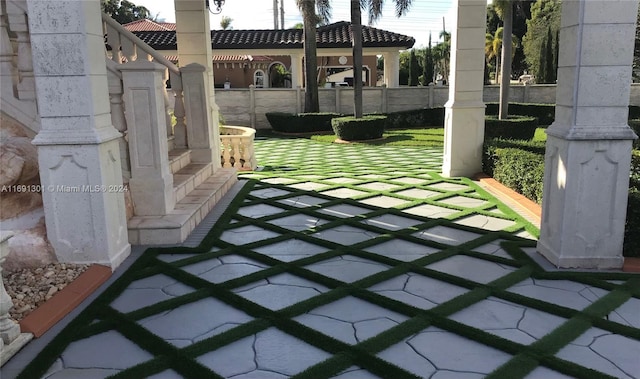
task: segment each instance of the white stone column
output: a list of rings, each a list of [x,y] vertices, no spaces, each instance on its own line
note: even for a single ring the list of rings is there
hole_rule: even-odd
[[[187,143],[191,151],[192,162],[207,163],[216,162],[220,165],[220,154],[214,151],[213,131],[214,120],[212,120],[212,112],[205,112],[207,101],[206,92],[207,75],[204,66],[197,64],[191,64],[181,68],[182,80],[184,94],[187,137]],[[220,140],[219,135],[216,139]]]
[[[299,87],[304,88],[303,69],[303,63],[302,59],[303,59],[301,54],[290,54],[291,64],[290,69],[292,84],[292,88],[296,88]]]
[[[456,10],[456,25],[453,30],[451,38],[451,62],[449,90],[449,99],[445,106],[445,140],[443,170],[443,175],[447,177],[466,176],[471,176],[481,171],[482,167],[482,149],[484,137],[484,120],[485,106],[483,102],[484,48],[486,21],[486,2],[479,0],[456,0],[453,5]]]
[[[111,121],[100,6],[99,0],[68,1],[28,0],[29,21],[38,107],[41,119],[41,130],[33,141],[38,147],[40,178],[45,189],[43,196],[47,236],[61,262],[98,263],[115,268],[130,254],[128,239],[118,139],[122,136],[112,126]]]
[[[138,60],[133,62],[124,64],[120,68],[123,78],[123,96],[126,110],[125,115],[128,128],[128,142],[131,172],[131,178],[129,183],[134,204],[135,215],[165,215],[175,207],[175,197],[173,193],[173,178],[170,170],[168,158],[168,146],[165,123],[165,106],[163,91],[165,67],[157,63],[142,60]]]
[[[399,58],[399,52],[389,52],[383,53],[384,65],[383,75],[384,77],[384,82],[388,88],[395,88],[399,87],[399,71],[400,67]]]
[[[8,241],[13,235],[13,233],[9,231],[0,231],[0,352],[2,352],[4,346],[10,345],[20,334],[20,328],[19,324],[12,320],[9,314],[10,309],[14,306],[12,299],[6,291],[2,279],[2,266],[8,254]]]
[[[215,98],[212,57],[212,47],[209,17],[209,11],[206,7],[206,2],[198,0],[174,0],[176,19],[176,32],[178,51],[179,67],[184,67],[194,62],[206,68],[207,80],[205,87],[207,103],[206,108],[211,112],[210,123],[213,153],[219,157],[221,152],[219,126],[219,109],[216,103]],[[221,167],[220,159],[213,159],[214,170]],[[190,107],[186,103],[184,107]],[[187,96],[185,92],[185,101]]]
[[[555,122],[549,127],[546,151],[541,234],[537,250],[558,267],[603,268],[617,268],[623,265],[622,249],[628,191],[631,146],[635,135],[627,124],[635,30],[638,1],[603,1],[563,1],[560,37],[560,48]]]

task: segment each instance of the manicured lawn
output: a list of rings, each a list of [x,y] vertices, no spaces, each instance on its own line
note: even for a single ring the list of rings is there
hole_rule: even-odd
[[[423,128],[421,129],[407,129],[387,130],[384,134],[384,139],[382,140],[365,142],[364,143],[372,145],[399,146],[414,146],[437,147],[443,146],[444,140],[444,128]],[[309,138],[314,141],[331,143],[336,140],[336,136],[333,134],[327,134],[323,135],[314,135]]]

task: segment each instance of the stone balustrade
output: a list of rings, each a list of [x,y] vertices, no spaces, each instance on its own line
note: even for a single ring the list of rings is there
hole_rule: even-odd
[[[227,168],[235,167],[238,170],[254,170],[258,167],[254,151],[254,142],[255,130],[251,128],[235,126],[220,126],[220,135],[222,155],[221,159],[222,167]]]

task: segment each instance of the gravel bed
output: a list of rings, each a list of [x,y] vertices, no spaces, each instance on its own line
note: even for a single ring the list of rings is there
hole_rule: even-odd
[[[14,306],[10,311],[10,315],[15,321],[19,321],[74,280],[90,266],[84,265],[64,263],[55,263],[43,267],[32,269],[22,269],[14,271],[3,271],[2,275],[5,288],[7,292],[13,301]]]

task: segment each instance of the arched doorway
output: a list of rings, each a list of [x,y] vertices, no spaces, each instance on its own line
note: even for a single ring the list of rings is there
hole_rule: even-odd
[[[269,81],[269,88],[291,88],[291,74],[287,70],[283,63],[279,62],[273,62],[269,67],[268,73]]]

